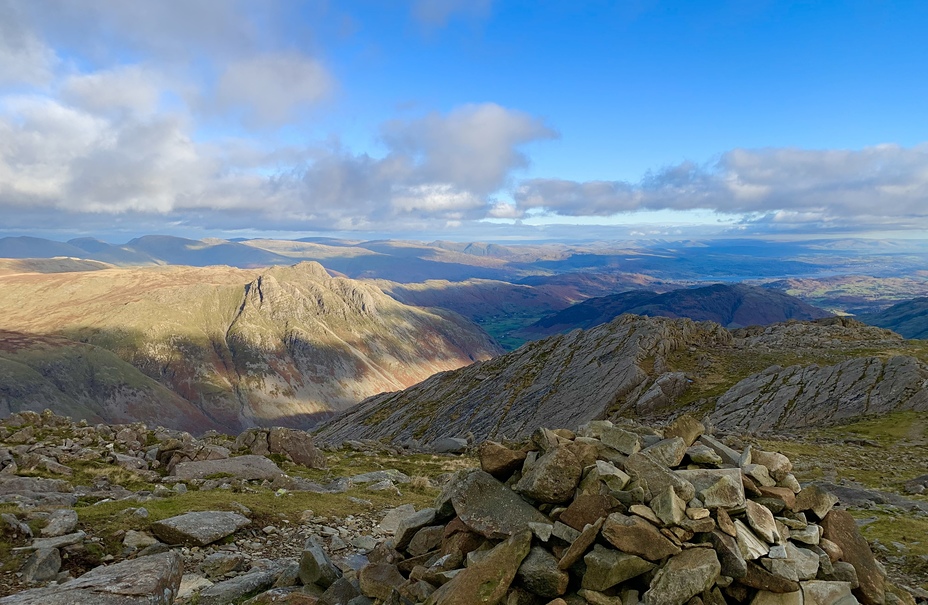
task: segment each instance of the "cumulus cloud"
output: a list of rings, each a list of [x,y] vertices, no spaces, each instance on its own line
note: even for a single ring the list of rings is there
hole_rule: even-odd
[[[0,0],[0,13],[3,17],[0,21],[0,87],[7,85],[45,85],[51,81],[55,65],[58,61],[56,54],[27,26],[18,6],[11,1]]]
[[[880,145],[857,150],[806,150],[791,148],[750,150],[736,149],[725,153],[714,163],[703,165],[687,162],[650,173],[638,183],[615,181],[578,182],[558,179],[531,179],[520,184],[513,196],[521,212],[538,211],[567,216],[606,216],[639,210],[680,210],[703,209],[746,215],[749,219],[781,224],[809,222],[838,225],[893,224],[928,223],[928,144],[907,148],[896,145]]]
[[[162,75],[155,70],[147,69],[140,65],[130,65],[84,74],[74,74],[66,78],[62,84],[61,97],[74,105],[93,112],[126,111],[141,113],[152,113],[158,108],[160,96],[165,83]]]
[[[143,213],[163,215],[166,219],[195,216],[202,220],[248,227],[283,224],[290,229],[371,229],[389,226],[431,225],[484,218],[493,203],[488,194],[505,184],[510,173],[528,162],[517,148],[533,140],[552,136],[552,132],[533,117],[492,104],[466,106],[445,115],[432,114],[419,119],[391,122],[383,128],[388,151],[380,158],[338,147],[263,151],[244,140],[221,145],[198,142],[191,136],[192,125],[183,114],[102,112],[98,109],[120,105],[120,92],[104,103],[95,92],[99,81],[78,79],[71,88],[86,108],[41,96],[23,97],[9,103],[0,117],[0,208],[45,208],[66,212],[120,215]]]
[[[315,59],[291,52],[281,53],[267,53],[233,62],[226,67],[219,79],[216,94],[216,102],[220,108],[244,110],[248,122],[260,126],[280,126],[295,118],[298,110],[303,109],[325,98],[333,88],[333,80],[323,65]]]
[[[557,135],[538,118],[491,103],[462,106],[445,115],[434,113],[414,121],[392,121],[384,126],[383,139],[394,153],[418,161],[417,174],[425,182],[449,182],[481,194],[488,194],[500,188],[512,170],[526,167],[530,161],[518,148],[532,141],[553,138]]]

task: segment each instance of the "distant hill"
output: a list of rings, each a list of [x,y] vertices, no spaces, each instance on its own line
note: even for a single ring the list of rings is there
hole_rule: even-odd
[[[861,315],[857,319],[868,324],[890,329],[906,338],[915,339],[928,339],[928,297],[920,297],[894,305],[881,312]]]
[[[698,321],[712,321],[728,328],[737,328],[752,325],[764,325],[791,320],[810,320],[828,317],[829,313],[779,291],[740,284],[733,285],[718,284],[699,288],[675,290],[660,294],[651,291],[639,290],[589,299],[541,319],[520,332],[527,338],[537,338],[570,331],[577,328],[588,328],[608,322],[625,313],[647,316],[657,316],[675,318],[688,318]]]
[[[310,426],[319,419],[377,393],[405,388],[437,372],[460,367],[502,352],[487,334],[454,312],[421,309],[400,304],[370,284],[330,276],[317,262],[252,271],[221,266],[200,268],[170,266],[61,273],[10,273],[0,276],[0,329],[16,335],[32,353],[10,357],[0,374],[0,410],[53,408],[58,392],[65,410],[87,410],[109,422],[156,419],[166,425],[196,432],[217,427],[233,432],[256,425]],[[89,407],[94,394],[112,403]],[[164,413],[155,409],[163,399]]]
[[[787,431],[842,422],[860,416],[903,410],[928,411],[928,392],[922,386],[928,378],[928,343],[903,340],[898,334],[845,318],[832,317],[811,322],[790,322],[730,331],[713,322],[623,315],[609,323],[531,342],[508,354],[450,372],[441,373],[403,391],[373,396],[324,423],[317,433],[319,439],[332,443],[363,438],[426,442],[473,434],[475,441],[526,438],[537,426],[577,427],[588,420],[630,418],[663,420],[685,411],[708,419],[718,429],[740,432]]]

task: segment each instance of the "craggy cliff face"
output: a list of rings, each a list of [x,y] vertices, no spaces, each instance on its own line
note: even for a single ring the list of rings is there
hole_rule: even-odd
[[[437,372],[453,369],[499,354],[498,347],[485,333],[454,314],[422,310],[398,303],[373,286],[328,275],[318,263],[302,263],[296,266],[246,271],[227,267],[166,267],[4,277],[0,294],[0,329],[16,333],[25,344],[16,350],[0,349],[0,366],[11,377],[0,394],[0,414],[37,407],[54,407],[56,398],[69,403],[69,413],[110,420],[157,419],[167,426],[197,431],[214,428],[236,431],[252,425],[309,426],[318,419],[377,393],[403,389]],[[47,364],[48,355],[55,355],[67,363]],[[72,380],[78,367],[87,380]],[[41,400],[27,395],[38,390],[46,394]],[[105,387],[106,399],[94,392]]]

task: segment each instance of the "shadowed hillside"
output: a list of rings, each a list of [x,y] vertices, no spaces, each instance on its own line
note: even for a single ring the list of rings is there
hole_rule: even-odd
[[[865,323],[893,330],[906,338],[921,339],[928,339],[928,297],[922,297],[897,304],[881,312],[863,315],[858,318]]]

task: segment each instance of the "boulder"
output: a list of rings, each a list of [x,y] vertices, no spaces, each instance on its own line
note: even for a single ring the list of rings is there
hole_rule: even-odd
[[[107,566],[99,566],[76,579],[58,586],[28,590],[0,599],[0,605],[171,605],[177,594],[183,572],[183,559],[179,553],[168,552],[129,560]]]
[[[535,546],[531,548],[529,553],[522,562],[517,572],[517,577],[522,585],[532,594],[548,598],[555,598],[565,593],[570,579],[568,573],[558,568],[558,560],[544,548]]]
[[[559,446],[551,449],[538,459],[531,468],[514,487],[516,491],[536,501],[551,503],[562,503],[570,499],[581,479],[582,471],[581,463],[570,449],[564,446]]]
[[[454,510],[466,526],[490,539],[502,539],[515,534],[527,527],[530,522],[550,524],[549,519],[507,487],[483,471],[475,471],[466,475],[452,490],[451,500]],[[436,502],[436,509],[441,510],[441,502]]]
[[[223,476],[243,480],[272,480],[283,475],[283,471],[272,461],[264,456],[248,455],[224,459],[184,462],[177,464],[170,473],[179,479],[186,481],[197,479],[205,479],[217,476]]]
[[[69,508],[67,509],[58,509],[52,512],[48,519],[48,523],[40,532],[42,536],[49,537],[56,537],[71,533],[76,529],[78,522],[78,516],[75,510]]]
[[[586,569],[582,579],[582,588],[597,591],[604,591],[627,580],[634,578],[654,569],[656,565],[637,556],[610,549],[597,544],[584,558]]]
[[[322,544],[317,537],[311,536],[306,542],[299,562],[299,578],[304,585],[316,585],[326,589],[342,576],[341,570],[333,564],[323,548]]]
[[[311,435],[307,432],[283,427],[273,427],[269,430],[268,443],[270,453],[284,455],[295,463],[311,468],[326,468],[326,459],[324,454],[314,446]]]
[[[620,551],[639,556],[650,561],[658,561],[666,557],[678,554],[681,549],[661,534],[657,528],[646,520],[636,516],[630,517],[617,513],[612,513],[607,518],[601,531],[603,537]]]
[[[684,551],[670,558],[666,565],[659,570],[651,582],[649,590],[643,595],[645,605],[683,605],[691,598],[711,588],[718,577],[721,569],[715,550],[704,548],[696,548]]]
[[[162,541],[168,544],[180,544],[196,546],[205,546],[233,534],[250,523],[247,518],[237,513],[222,511],[203,511],[183,514],[156,522],[151,525],[151,532]]]
[[[496,546],[478,561],[471,564],[457,574],[428,598],[425,605],[496,605],[503,600],[523,561],[529,553],[533,534],[526,530],[515,533],[505,541]]]
[[[851,564],[857,573],[859,585],[853,592],[854,596],[865,605],[883,605],[885,598],[885,580],[867,541],[863,538],[853,517],[845,511],[831,510],[822,518],[823,537],[838,545],[843,554],[843,560]]]

